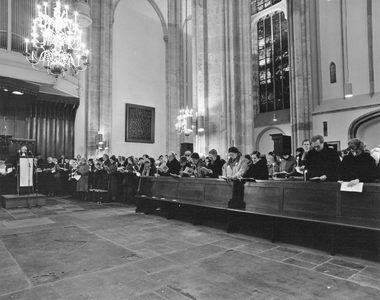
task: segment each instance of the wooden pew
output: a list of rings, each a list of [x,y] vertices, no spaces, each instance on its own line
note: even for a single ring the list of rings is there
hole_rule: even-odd
[[[344,227],[350,227],[371,230],[380,231],[380,184],[364,184],[363,193],[345,192],[340,192],[340,183],[334,182],[271,181],[261,181],[253,183],[246,183],[244,190],[244,200],[246,204],[245,210],[228,209],[230,214],[239,213],[268,216],[273,218],[272,243],[276,239],[277,227],[276,219],[290,219],[331,225],[331,253],[335,254],[335,237],[339,232],[339,228]]]
[[[218,179],[200,178],[175,178],[162,176],[157,178],[153,177],[144,177],[140,178],[137,194],[136,196],[137,202],[136,212],[143,212],[147,214],[151,213],[159,207],[168,211],[168,219],[173,218],[180,209],[184,208],[193,212],[194,224],[200,223],[206,212],[211,209],[227,210],[228,202],[232,196],[232,183],[227,183],[223,180]]]

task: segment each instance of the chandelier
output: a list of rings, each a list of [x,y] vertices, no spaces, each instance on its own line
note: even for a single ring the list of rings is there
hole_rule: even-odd
[[[89,52],[81,39],[82,32],[77,21],[78,16],[78,12],[74,12],[74,18],[69,18],[69,6],[62,7],[60,1],[57,1],[53,13],[52,18],[48,13],[48,3],[44,1],[44,13],[41,5],[37,5],[37,17],[33,21],[31,39],[25,39],[26,46],[23,54],[34,69],[38,70],[45,68],[48,74],[53,76],[57,79],[66,77],[66,72],[73,76],[77,75],[80,71],[84,71],[89,64],[88,60]]]
[[[181,109],[178,116],[177,117],[177,123],[175,124],[176,132],[179,134],[183,133],[187,136],[191,134],[193,130],[192,129],[193,110],[191,109],[189,110],[187,106],[186,109]]]

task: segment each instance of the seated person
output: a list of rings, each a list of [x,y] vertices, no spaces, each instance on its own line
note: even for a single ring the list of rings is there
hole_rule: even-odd
[[[156,174],[156,170],[155,161],[153,158],[149,157],[144,159],[144,167],[141,173],[141,176],[145,177],[146,176],[153,176]]]
[[[279,166],[280,166],[280,171],[288,173],[288,175],[293,175],[297,173],[295,169],[296,165],[297,167],[297,162],[295,158],[292,156],[290,154],[289,150],[284,150],[281,161]]]
[[[312,149],[307,154],[305,163],[305,167],[308,172],[308,178],[311,179],[323,181],[337,181],[339,177],[340,167],[340,159],[336,151],[332,148],[330,148],[328,144],[324,142],[324,138],[320,135],[314,135],[311,140]]]
[[[248,160],[249,161],[248,165],[248,169],[244,176],[242,177],[247,178],[252,178],[257,179],[268,180],[268,170],[267,166],[266,159],[261,157],[261,153],[257,151],[253,151],[251,155],[252,156],[247,155],[245,156]]]
[[[181,156],[179,161],[180,165],[180,169],[179,174],[180,177],[189,177],[193,174],[193,170],[191,164],[186,156]]]
[[[378,146],[377,146],[370,151],[371,155],[375,160],[376,166],[376,182],[380,182],[380,162],[379,164],[380,158],[380,145]]]
[[[276,157],[273,152],[269,152],[266,159],[267,161],[268,177],[272,177],[274,175],[272,174],[280,171],[280,168],[277,162],[275,157]]]
[[[180,165],[178,161],[175,156],[175,153],[172,151],[171,150],[168,154],[168,159],[165,168],[160,168],[159,171],[159,175],[164,176],[170,176],[170,174],[174,174],[179,175]]]
[[[204,177],[202,171],[203,164],[201,159],[200,158],[199,154],[196,152],[195,152],[191,154],[191,163],[193,170],[193,175],[190,177]]]
[[[225,162],[224,160],[220,158],[220,157],[215,149],[211,149],[209,152],[209,156],[208,157],[210,161],[210,163],[202,168],[203,173],[204,171],[205,177],[213,178],[217,178],[222,175],[222,169]]]
[[[340,179],[344,181],[349,181],[348,186],[352,186],[360,182],[373,182],[376,178],[376,164],[375,160],[366,149],[366,144],[362,140],[357,138],[352,138],[348,143],[349,154],[343,158],[341,166],[341,174]]]
[[[228,150],[228,155],[229,159],[228,160],[224,165],[222,171],[223,169],[223,177],[224,177],[228,180],[232,180],[242,178],[248,169],[248,160],[242,156],[241,152],[235,147],[230,147]]]

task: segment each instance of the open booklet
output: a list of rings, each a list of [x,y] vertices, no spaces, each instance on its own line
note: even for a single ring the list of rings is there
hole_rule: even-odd
[[[353,192],[357,192],[361,193],[363,190],[363,184],[364,183],[360,182],[350,187],[348,186],[349,182],[342,182],[341,185],[340,191]]]
[[[159,170],[160,171],[164,173],[165,173],[170,169],[167,167],[168,166],[164,164],[162,165],[158,168]]]
[[[283,178],[287,177],[288,173],[286,171],[282,171],[280,172],[273,172],[273,173],[272,175],[278,178]]]

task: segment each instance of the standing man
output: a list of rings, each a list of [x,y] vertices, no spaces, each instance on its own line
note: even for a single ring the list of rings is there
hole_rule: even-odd
[[[316,135],[311,138],[311,149],[306,156],[305,167],[308,172],[308,178],[310,179],[324,181],[338,181],[340,172],[340,159],[337,152],[332,148],[330,148],[328,144],[324,142],[324,138],[320,135]]]

